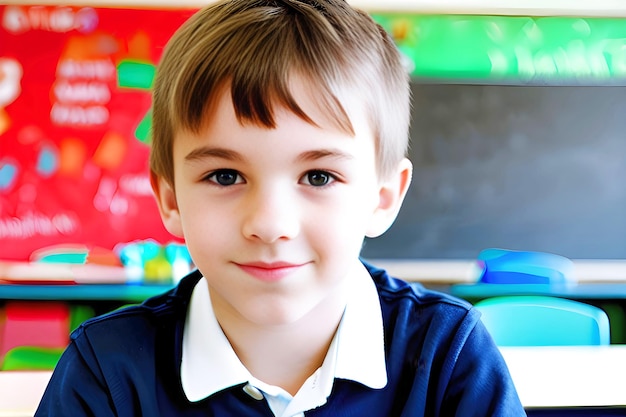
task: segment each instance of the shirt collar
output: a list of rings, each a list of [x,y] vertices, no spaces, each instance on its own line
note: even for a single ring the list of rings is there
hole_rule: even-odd
[[[385,355],[384,334],[381,305],[377,289],[372,278],[364,266],[360,266],[361,271],[353,276],[350,288],[350,293],[345,311],[338,329],[338,338],[336,367],[334,377],[355,381],[374,389],[379,389],[385,387],[387,383],[387,377]]]
[[[320,370],[323,379],[332,379],[327,376],[355,381],[374,389],[383,388],[387,383],[382,316],[379,297],[374,283],[366,269],[361,265],[362,272],[352,275],[350,285],[351,290],[343,316],[328,354]],[[222,390],[255,380],[241,362],[232,348],[215,317],[210,300],[208,284],[204,278],[195,285],[191,298],[184,328],[182,348],[181,381],[185,394],[190,401],[199,401]],[[330,393],[332,384],[323,391]]]
[[[181,381],[185,394],[190,401],[198,401],[226,388],[247,382],[250,375],[235,353],[216,319],[210,300],[208,287],[206,279],[200,279],[194,288],[190,301],[183,333],[181,373]]]

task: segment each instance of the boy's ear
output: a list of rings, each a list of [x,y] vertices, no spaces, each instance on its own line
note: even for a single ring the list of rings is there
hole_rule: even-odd
[[[180,238],[183,238],[183,229],[175,193],[173,186],[162,177],[157,175],[151,171],[150,174],[150,180],[153,191],[155,195],[162,221],[166,229],[173,235]]]
[[[412,174],[412,163],[405,157],[398,165],[396,172],[390,177],[379,185],[379,203],[374,213],[370,224],[366,231],[366,237],[373,238],[381,235],[389,229],[395,220],[400,209],[411,182]]]

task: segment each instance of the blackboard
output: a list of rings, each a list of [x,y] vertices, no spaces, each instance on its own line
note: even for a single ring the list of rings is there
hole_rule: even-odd
[[[411,259],[474,259],[481,249],[491,247],[552,252],[575,259],[626,259],[626,86],[459,85],[414,83],[410,158],[414,165],[413,181],[397,221],[387,233],[376,239],[366,240],[363,250],[364,258]]]

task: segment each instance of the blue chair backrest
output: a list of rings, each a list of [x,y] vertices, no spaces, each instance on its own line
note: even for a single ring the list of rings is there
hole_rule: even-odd
[[[572,300],[548,296],[503,296],[490,298],[477,302],[474,307],[482,313],[482,320],[498,346],[554,346],[577,345],[608,345],[610,341],[610,331],[608,315],[601,309],[588,304]]]

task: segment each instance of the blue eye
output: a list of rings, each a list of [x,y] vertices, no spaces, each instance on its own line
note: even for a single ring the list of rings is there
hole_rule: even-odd
[[[306,178],[306,182],[310,185],[317,187],[326,186],[334,180],[334,176],[329,173],[325,171],[315,170],[317,171],[312,171],[308,172],[305,176]]]
[[[236,184],[241,182],[241,178],[238,172],[234,170],[228,169],[218,170],[213,172],[205,178],[208,180],[218,184],[222,186],[228,186]]]

